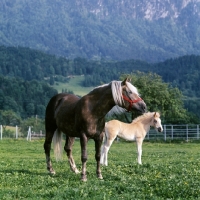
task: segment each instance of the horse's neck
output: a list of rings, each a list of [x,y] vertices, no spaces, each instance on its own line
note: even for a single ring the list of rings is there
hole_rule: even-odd
[[[147,118],[144,118],[138,121],[138,122],[142,124],[144,128],[146,133],[150,130],[152,117],[151,116]]]
[[[99,91],[95,91],[89,94],[90,95],[94,95],[95,97],[93,101],[94,104],[93,105],[95,110],[98,110],[98,115],[100,116],[99,114],[101,113],[102,116],[104,116],[111,110],[114,105],[115,107],[115,103],[113,98],[112,95],[111,87],[109,86],[107,86],[103,88],[99,88]]]

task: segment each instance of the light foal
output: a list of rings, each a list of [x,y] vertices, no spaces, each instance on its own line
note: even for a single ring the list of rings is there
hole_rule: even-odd
[[[113,142],[117,136],[124,139],[128,141],[136,141],[137,145],[138,159],[138,164],[142,164],[141,158],[142,154],[142,144],[145,137],[147,133],[150,129],[150,127],[153,127],[160,132],[164,131],[163,130],[161,122],[160,115],[158,112],[148,112],[138,117],[132,121],[133,122],[129,124],[116,120],[112,120],[106,123],[105,126],[105,132],[103,144],[101,148],[101,156],[100,163],[107,166],[108,164],[107,158],[108,156],[108,152]]]

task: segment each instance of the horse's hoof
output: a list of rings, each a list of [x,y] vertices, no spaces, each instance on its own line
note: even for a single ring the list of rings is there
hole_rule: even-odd
[[[55,175],[56,173],[53,168],[49,168],[49,166],[47,169],[50,174]]]
[[[75,174],[79,174],[81,172],[77,169],[74,170]]]
[[[52,170],[48,172],[52,175],[55,175],[57,173],[53,170]]]
[[[86,175],[82,175],[81,177],[81,181],[86,182],[87,180],[87,176]]]
[[[102,177],[104,176],[100,175],[99,174],[98,179],[102,180],[104,178]]]

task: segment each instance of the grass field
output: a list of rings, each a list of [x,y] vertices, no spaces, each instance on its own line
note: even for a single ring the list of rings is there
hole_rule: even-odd
[[[59,93],[62,92],[62,89],[66,89],[72,91],[73,91],[74,94],[82,96],[90,92],[94,87],[83,87],[82,88],[81,83],[84,79],[84,76],[74,76],[74,78],[71,78],[69,82],[67,83],[56,82],[54,86],[52,87],[55,88]]]
[[[64,156],[62,162],[56,162],[52,154],[52,160],[56,175],[52,176],[47,173],[46,168],[45,157],[43,147],[43,140],[37,140],[29,142],[25,140],[19,140],[5,139],[0,142],[0,200],[30,199],[67,199],[93,199],[97,200],[110,199],[150,199],[154,200],[173,199],[200,199],[200,155],[199,151],[200,147],[200,143],[161,143],[145,142],[143,146],[143,155],[142,157],[143,165],[139,166],[137,163],[136,147],[135,143],[115,142],[111,147],[108,157],[108,167],[102,167],[103,180],[96,179],[95,169],[96,163],[94,159],[94,143],[92,140],[88,142],[88,161],[87,165],[88,177],[88,182],[80,182],[80,174],[76,175],[70,171],[66,156]],[[79,141],[75,141],[74,150],[73,154],[79,169],[81,168],[80,155],[80,150]]]

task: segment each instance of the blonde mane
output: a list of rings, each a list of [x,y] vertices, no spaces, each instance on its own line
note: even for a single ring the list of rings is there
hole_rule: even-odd
[[[136,123],[142,120],[148,119],[153,117],[155,113],[155,112],[149,112],[145,113],[142,115],[136,118],[132,121],[132,123]],[[156,112],[156,116],[159,117],[160,117],[160,114],[157,112]]]
[[[111,85],[111,87],[113,99],[116,105],[110,110],[107,114],[108,117],[113,115],[114,114],[121,114],[127,111],[125,110],[127,109],[122,108],[124,105],[124,101],[122,97],[122,87],[121,85],[122,81],[113,81],[108,84],[104,84],[96,87],[91,91],[95,91],[93,90],[100,88],[110,85]],[[126,87],[127,85],[128,89],[132,91],[132,93],[134,93],[139,96],[139,94],[137,88],[130,83],[131,82],[126,82]]]

